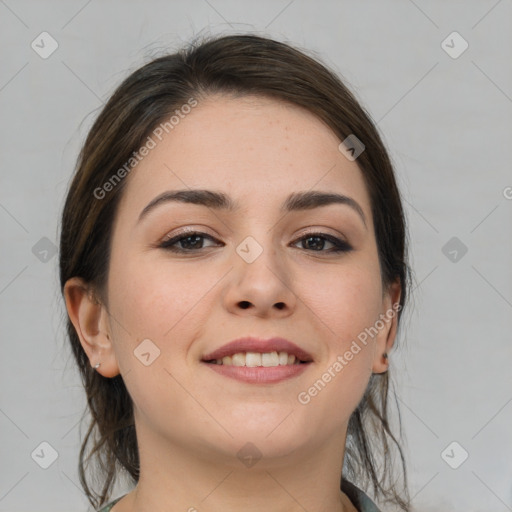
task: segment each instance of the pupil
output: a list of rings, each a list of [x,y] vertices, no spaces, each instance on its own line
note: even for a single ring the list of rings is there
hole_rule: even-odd
[[[321,237],[320,237],[317,236],[307,237],[306,242],[313,240],[319,241],[320,247],[318,248],[322,249],[325,242]],[[308,245],[310,249],[312,244],[309,244],[308,244]],[[313,244],[315,246],[318,246],[318,242],[317,244]]]
[[[195,247],[196,243],[198,243],[198,240],[202,238],[201,237],[200,235],[190,235],[182,240],[181,243],[187,245],[188,242],[186,241],[193,239],[195,240],[192,243],[192,247]],[[183,248],[187,249],[190,247],[185,247]]]

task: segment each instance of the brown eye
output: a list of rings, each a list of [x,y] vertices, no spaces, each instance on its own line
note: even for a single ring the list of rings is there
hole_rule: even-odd
[[[197,231],[192,231],[184,234],[183,233],[162,242],[158,247],[175,252],[197,252],[197,250],[204,248],[202,240],[207,239],[215,241],[213,237]],[[181,247],[173,247],[177,244],[181,244]]]
[[[309,233],[296,241],[295,243],[300,242],[308,246],[301,248],[309,249],[313,248],[313,252],[325,252],[329,253],[348,252],[353,250],[352,246],[346,242],[333,236],[322,233]],[[332,244],[334,247],[330,250],[323,250],[326,242]]]

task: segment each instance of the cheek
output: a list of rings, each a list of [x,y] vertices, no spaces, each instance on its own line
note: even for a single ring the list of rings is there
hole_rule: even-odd
[[[194,340],[201,336],[201,326],[205,325],[212,314],[212,298],[216,286],[224,272],[214,272],[203,266],[201,270],[189,262],[185,264],[170,263],[164,259],[156,263],[143,255],[121,260],[112,260],[112,271],[109,283],[112,299],[111,306],[113,315],[116,338],[119,342],[119,359],[124,371],[128,371],[132,368],[139,370],[140,362],[133,356],[142,350],[142,340],[150,340],[155,345],[148,344],[149,352],[153,350],[157,357],[151,367],[161,372],[165,368],[177,376],[185,377],[187,366],[182,362],[190,356],[189,347]]]
[[[180,327],[179,323],[205,293],[198,273],[176,268],[166,264],[156,265],[148,258],[140,257],[135,257],[122,261],[113,261],[110,285],[112,295],[115,299],[116,313],[124,320],[133,340],[148,338],[162,339],[172,336],[173,331]]]
[[[303,300],[321,322],[319,327],[334,341],[329,346],[333,352],[342,350],[366,328],[374,324],[380,313],[382,304],[382,293],[380,271],[377,263],[374,258],[365,258],[361,257],[336,268],[319,268],[313,273],[304,273],[300,279],[300,293],[304,296]]]
[[[310,403],[312,410],[318,408],[317,413],[321,416],[325,414],[337,419],[332,423],[337,425],[348,420],[348,411],[353,411],[362,397],[371,376],[374,353],[372,338],[368,336],[364,343],[359,336],[379,318],[382,302],[382,293],[379,266],[375,259],[361,257],[356,263],[339,267],[336,271],[326,269],[315,273],[314,277],[304,275],[300,287],[307,294],[303,299],[313,313],[312,317],[316,324],[316,332],[323,333],[328,352],[322,363],[301,396],[300,403]]]
[[[116,356],[127,388],[139,413],[152,418],[162,417],[161,400],[173,404],[173,414],[187,415],[183,407],[188,404],[183,398],[183,388],[177,383],[188,381],[187,366],[183,364],[191,341],[196,338],[198,326],[204,323],[197,316],[203,312],[199,304],[213,284],[196,272],[180,271],[167,265],[148,264],[147,259],[127,258],[123,261],[112,259],[112,270],[109,280],[112,313],[111,324],[114,335]]]

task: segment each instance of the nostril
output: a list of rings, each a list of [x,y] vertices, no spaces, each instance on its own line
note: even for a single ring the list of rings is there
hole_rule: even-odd
[[[247,309],[250,305],[251,304],[247,301],[242,301],[241,300],[240,305],[243,309]]]

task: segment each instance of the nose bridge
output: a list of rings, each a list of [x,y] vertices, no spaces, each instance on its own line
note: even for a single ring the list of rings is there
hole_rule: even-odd
[[[282,271],[281,258],[278,245],[273,235],[272,231],[265,233],[263,229],[257,232],[253,231],[247,236],[236,246],[235,252],[241,261],[239,263],[244,273],[266,272],[279,273]],[[284,276],[280,276],[282,280]]]
[[[238,222],[236,223],[238,240],[235,246],[236,253],[245,263],[250,264],[258,260],[263,253],[268,253],[273,247],[276,241],[276,228],[278,221],[272,214],[271,207],[265,203],[264,198],[254,195],[252,198],[243,200],[244,206],[241,212],[240,210]]]
[[[278,237],[278,233],[276,229],[278,222],[270,214],[251,218],[246,215],[247,222],[241,222],[242,230],[240,233],[243,237],[236,246],[235,250],[237,254],[245,264],[250,265],[257,263],[256,267],[265,266],[271,267],[275,271],[279,269],[284,256],[280,253],[282,245]],[[263,211],[269,212],[269,209],[263,208]]]

